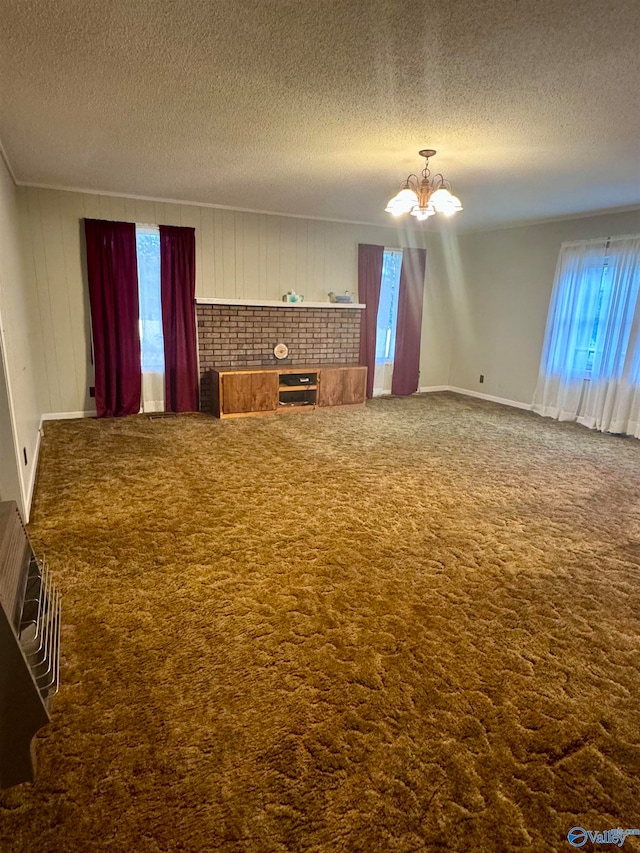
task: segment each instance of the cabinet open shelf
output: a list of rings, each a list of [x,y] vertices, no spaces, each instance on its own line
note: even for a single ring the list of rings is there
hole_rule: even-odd
[[[283,407],[290,408],[311,408],[315,406],[317,399],[316,385],[307,385],[303,384],[297,385],[279,385],[279,412]]]
[[[309,412],[313,412],[316,407],[314,404],[295,404],[289,405],[285,404],[280,406],[278,410],[278,414],[292,413]]]
[[[297,386],[287,385],[279,385],[279,391],[288,391],[304,389],[305,390],[317,389],[317,384],[310,385],[301,385]]]

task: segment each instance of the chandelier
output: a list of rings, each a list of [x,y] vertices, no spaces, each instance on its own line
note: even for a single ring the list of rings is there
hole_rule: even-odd
[[[436,213],[441,213],[448,217],[463,209],[460,200],[450,192],[450,182],[445,180],[442,174],[437,174],[432,177],[428,166],[429,158],[435,155],[436,151],[432,149],[424,149],[419,151],[419,155],[425,158],[425,166],[422,172],[422,181],[414,174],[410,174],[399,191],[389,202],[385,210],[395,216],[400,216],[409,212],[419,220],[425,220]]]

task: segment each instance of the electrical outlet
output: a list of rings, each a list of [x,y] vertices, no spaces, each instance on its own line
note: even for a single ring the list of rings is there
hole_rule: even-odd
[[[484,383],[484,374],[480,374],[479,381],[481,384]]]
[[[95,386],[90,386],[89,389],[89,394],[90,398],[95,398]]]

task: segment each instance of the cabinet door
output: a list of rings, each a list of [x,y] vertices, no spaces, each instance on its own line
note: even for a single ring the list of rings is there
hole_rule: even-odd
[[[238,414],[263,411],[274,411],[278,404],[278,378],[277,373],[269,372],[250,373],[224,374],[222,378],[222,414]]]
[[[318,406],[335,406],[342,405],[343,399],[343,373],[342,369],[336,368],[322,368],[320,372],[318,395]]]
[[[344,405],[352,405],[364,403],[366,396],[366,385],[367,367],[353,367],[351,368],[345,368],[343,372],[343,399],[342,401]]]
[[[265,372],[251,374],[251,389],[252,411],[273,411],[278,408],[279,392],[279,377],[277,372]]]
[[[353,367],[331,368],[322,368],[319,381],[318,406],[326,406],[354,405],[364,403],[366,398],[366,385],[367,367],[355,366]]]

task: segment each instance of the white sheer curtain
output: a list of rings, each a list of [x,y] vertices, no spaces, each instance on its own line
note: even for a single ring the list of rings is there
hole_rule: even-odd
[[[384,249],[380,295],[377,320],[375,364],[373,396],[387,395],[391,393],[391,387],[393,374],[398,304],[400,271],[402,263],[402,250]]]
[[[165,412],[165,384],[164,345],[160,288],[160,253],[159,230],[157,226],[136,225],[139,295],[139,314],[142,376],[141,389],[141,412]]]
[[[640,436],[640,235],[562,244],[558,261],[533,409],[540,414],[563,420],[573,420],[600,431]]]

